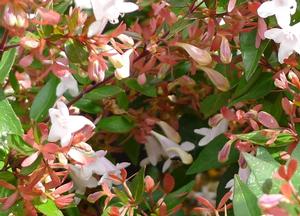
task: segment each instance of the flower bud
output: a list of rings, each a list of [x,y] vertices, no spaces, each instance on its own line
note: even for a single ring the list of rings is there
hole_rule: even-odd
[[[227,38],[223,36],[222,35],[222,39],[220,47],[220,57],[221,61],[225,64],[229,64],[230,63],[232,59],[232,55],[229,42]]]
[[[219,153],[218,154],[218,159],[221,163],[225,163],[227,161],[230,154],[231,149],[231,145],[234,140],[229,140],[223,147]]]
[[[134,44],[134,40],[130,37],[124,34],[121,34],[116,37],[124,44],[128,46],[133,46]]]
[[[204,66],[208,65],[212,62],[212,58],[209,52],[203,49],[201,49],[192,45],[184,43],[183,43],[178,42],[174,44],[184,49],[190,55],[192,59],[196,61],[196,63],[200,66]]]
[[[199,67],[200,69],[204,71],[212,82],[220,91],[224,91],[225,92],[229,90],[230,88],[230,84],[227,78],[217,71],[213,69],[206,67]]]
[[[106,68],[101,67],[100,62],[98,59],[93,59],[89,62],[88,69],[88,75],[91,80],[94,80],[98,82],[102,82],[104,80],[105,76],[105,70]]]
[[[16,22],[17,22],[17,18],[13,12],[13,10],[10,4],[7,4],[5,7],[4,11],[3,20],[5,23],[6,24],[9,26],[15,26]]]
[[[144,85],[147,81],[147,79],[145,73],[143,73],[138,76],[137,81],[140,85]]]
[[[20,42],[20,45],[24,47],[24,48],[33,49],[37,48],[40,44],[38,40],[31,38],[23,37]]]
[[[146,176],[144,180],[145,184],[145,190],[148,194],[149,193],[153,192],[155,185],[155,183],[152,177],[150,176]]]

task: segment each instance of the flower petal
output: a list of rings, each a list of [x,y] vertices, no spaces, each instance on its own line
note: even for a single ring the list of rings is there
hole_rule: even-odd
[[[274,2],[271,1],[267,1],[265,2],[258,8],[257,12],[260,17],[265,18],[266,18],[275,14],[276,10],[276,8]]]

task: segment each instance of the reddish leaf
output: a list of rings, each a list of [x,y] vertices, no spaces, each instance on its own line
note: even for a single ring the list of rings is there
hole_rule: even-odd
[[[19,196],[18,192],[14,192],[16,193],[11,194],[4,202],[2,206],[2,210],[6,210],[10,208],[10,207],[14,205],[14,204],[17,200]]]
[[[173,176],[171,174],[167,173],[166,173],[163,179],[163,186],[165,193],[169,193],[174,189],[175,185],[175,180]]]
[[[264,126],[271,129],[275,129],[280,127],[277,121],[273,116],[266,112],[262,111],[258,113],[258,121]]]
[[[290,184],[288,183],[286,183],[282,185],[280,189],[282,194],[287,198],[290,199],[293,193],[293,190]]]
[[[296,171],[297,169],[298,164],[297,160],[292,159],[289,163],[287,169],[287,176],[288,180],[290,180]]]

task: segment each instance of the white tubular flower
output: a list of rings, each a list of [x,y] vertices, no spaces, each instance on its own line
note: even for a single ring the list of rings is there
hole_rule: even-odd
[[[76,159],[85,157],[85,163],[81,165],[77,164],[78,165],[71,165],[71,176],[74,181],[75,185],[77,191],[84,193],[86,187],[91,188],[96,187],[100,184],[104,183],[104,182],[108,185],[112,185],[113,181],[109,177],[110,174],[118,175],[120,174],[120,170],[129,166],[129,163],[123,163],[114,165],[113,163],[108,160],[105,156],[107,152],[106,151],[88,152],[84,152],[73,148],[69,151],[72,151],[70,156],[78,158]],[[98,181],[92,176],[95,174],[101,176],[100,182]]]
[[[126,78],[130,76],[130,57],[133,51],[133,49],[130,49],[128,50],[124,53],[122,55],[122,67],[116,68],[115,75],[116,78],[120,80]]]
[[[228,130],[228,122],[226,119],[222,119],[218,124],[216,127],[210,128],[205,128],[195,129],[194,132],[200,135],[201,135],[205,136],[199,141],[198,145],[200,146],[204,146],[211,142],[213,139],[220,135],[224,133]]]
[[[180,145],[179,145],[170,139],[154,131],[151,131],[151,135],[147,137],[147,141],[145,145],[146,150],[148,157],[142,160],[140,164],[142,166],[144,166],[150,163],[154,166],[156,166],[158,162],[164,158],[168,159],[164,162],[163,168],[163,172],[164,172],[170,167],[172,160],[170,159],[177,157],[179,157],[184,164],[188,164],[192,163],[193,159],[191,155],[186,152],[193,150],[195,146],[191,143],[189,142],[185,142]]]
[[[67,73],[61,77],[60,78],[61,82],[59,84],[56,89],[56,93],[57,97],[59,97],[61,96],[67,91],[74,97],[78,96],[79,92],[78,85],[76,80],[72,75],[71,73]]]
[[[82,116],[70,115],[67,107],[64,103],[59,101],[58,103],[57,101],[57,108],[53,108],[49,109],[49,114],[51,121],[52,125],[49,133],[48,140],[48,141],[53,142],[60,140],[60,142],[63,147],[69,145],[70,142],[74,133],[78,131],[87,125],[95,129],[95,125],[88,119]]]
[[[119,21],[119,16],[124,14],[126,13],[130,13],[135,11],[138,10],[138,5],[135,4],[131,2],[124,2],[124,0],[75,0],[75,2],[76,6],[81,8],[84,9],[93,9],[94,17],[95,15],[96,20],[90,27],[88,33],[88,37],[92,37],[93,36],[101,33],[105,27],[108,21],[113,24],[117,24]]]
[[[291,15],[295,14],[297,8],[297,4],[296,0],[273,0],[271,1],[267,1],[262,4],[258,9],[257,11],[259,16],[263,18],[264,18],[275,15],[279,26],[283,28],[290,25],[291,19]]]
[[[75,188],[77,193],[80,194],[84,194],[86,190],[86,188],[94,188],[98,186],[98,182],[96,178],[92,176],[88,178],[83,178],[81,174],[81,168],[77,166],[73,165],[70,165],[71,175],[72,179],[74,183],[74,188]]]
[[[294,51],[300,54],[300,37],[299,33],[300,29],[300,23],[298,23],[293,26],[288,26],[281,29],[279,28],[275,28],[268,30],[264,33],[266,38],[274,40],[275,42],[280,44],[279,49],[278,55],[278,59],[281,64],[285,62],[283,61],[288,58]]]

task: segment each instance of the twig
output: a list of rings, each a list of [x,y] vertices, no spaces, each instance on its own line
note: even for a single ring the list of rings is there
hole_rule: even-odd
[[[69,107],[74,104],[78,101],[85,95],[95,89],[110,82],[114,77],[113,75],[109,77],[104,80],[104,81],[96,83],[95,84],[90,86],[85,89],[77,96],[66,105]]]

